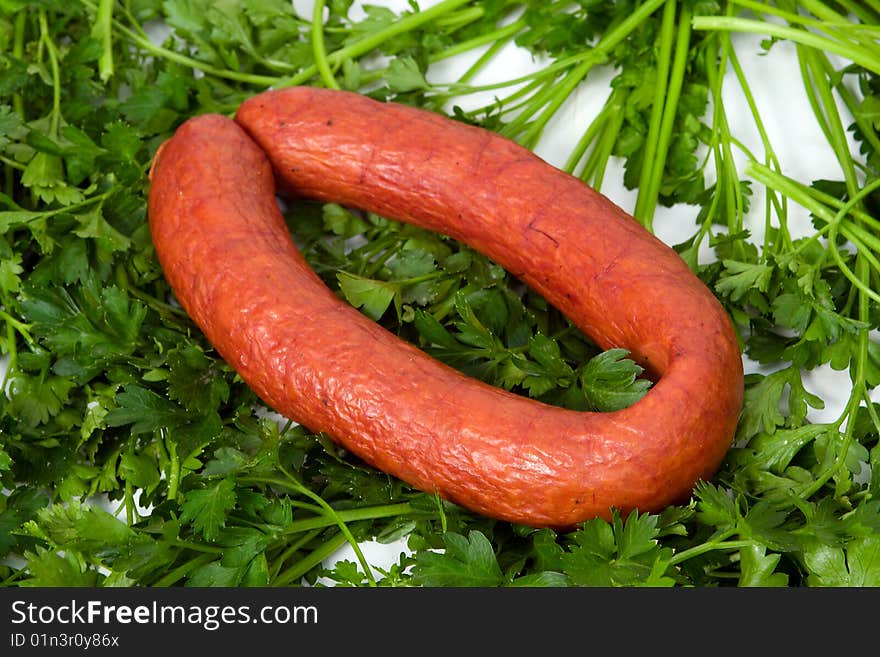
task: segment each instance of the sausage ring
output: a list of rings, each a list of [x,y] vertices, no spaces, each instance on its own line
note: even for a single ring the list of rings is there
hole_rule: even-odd
[[[729,317],[713,295],[676,253],[603,195],[502,136],[427,111],[341,91],[298,87],[261,93],[242,103],[234,120],[207,114],[186,121],[162,147],[150,170],[149,221],[158,259],[178,300],[221,355],[269,407],[314,431],[322,432],[371,465],[414,486],[491,517],[532,526],[566,527],[617,510],[655,511],[688,498],[696,481],[714,476],[732,441],[744,397],[741,351]],[[627,409],[606,413],[565,410],[479,382],[440,362],[389,332],[335,295],[309,267],[293,242],[275,199],[280,188],[286,194],[347,205],[445,234],[483,252],[553,304],[602,348],[622,347],[657,380],[646,395]]]

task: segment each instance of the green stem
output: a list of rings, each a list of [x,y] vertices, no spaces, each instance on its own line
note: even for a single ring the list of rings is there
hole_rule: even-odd
[[[371,585],[375,586],[375,581],[372,574],[372,571],[361,550],[357,541],[351,533],[347,525],[347,521],[343,519],[339,512],[335,509],[325,500],[319,495],[300,482],[288,472],[280,462],[276,462],[276,466],[288,480],[288,487],[311,499],[324,509],[327,515],[333,519],[343,535],[348,541],[362,566]]]
[[[833,219],[834,213],[848,203],[833,196],[795,180],[776,174],[784,179],[791,187],[796,188],[798,193],[805,198],[814,198],[818,208],[823,213],[821,217],[827,221]],[[880,233],[880,219],[876,218],[859,207],[851,207],[848,211],[851,216],[858,221],[859,225],[867,227]],[[822,204],[831,208],[822,208]]]
[[[562,169],[569,173],[573,173],[589,147],[594,142],[609,120],[610,112],[611,96],[602,108],[592,120],[582,135],[577,143],[572,149]]]
[[[736,234],[743,229],[745,209],[738,167],[733,155],[732,146],[735,141],[730,131],[729,123],[722,99],[724,82],[727,72],[727,65],[733,61],[734,51],[728,35],[724,34],[722,40],[721,55],[717,67],[707,64],[706,69],[710,87],[714,100],[712,152],[717,173],[716,188],[718,199],[713,198],[710,207],[711,213],[716,213],[722,202],[725,204],[723,210],[729,234]],[[734,245],[735,257],[742,257],[745,251],[741,241],[737,240]],[[765,224],[770,224],[769,193]],[[765,238],[765,252],[771,231],[767,230]]]
[[[810,240],[826,234],[829,228],[829,224],[834,220],[835,212],[844,207],[846,203],[834,197],[786,176],[763,165],[758,164],[754,157],[746,168],[750,175],[758,181],[771,189],[782,192],[784,198],[789,198],[806,208],[813,214],[824,221],[826,225],[818,230]],[[850,205],[847,211],[860,225],[880,232],[880,221],[863,210]],[[796,247],[791,247],[798,251],[803,249],[807,242],[802,242]],[[860,192],[861,199],[865,198],[864,192]]]
[[[837,0],[837,2],[846,13],[854,16],[866,26],[872,27],[876,29],[880,23],[880,17],[876,13],[872,13],[870,9],[865,7],[863,0]],[[819,2],[815,0],[810,0],[804,3],[814,13],[819,17],[819,12],[826,11],[835,14],[831,9],[822,9],[828,7],[823,2]],[[846,16],[836,13],[840,20],[847,20]]]
[[[416,510],[408,503],[391,504],[336,511],[337,517],[347,523],[405,515]],[[310,518],[293,521],[283,529],[283,534],[290,534],[328,527],[336,524],[336,519],[327,515],[321,515]]]
[[[27,213],[27,217],[23,222],[14,222],[19,225],[25,225],[31,221],[44,220],[63,213],[69,213],[74,210],[77,210],[95,203],[101,203],[116,191],[110,189],[109,191],[87,198],[79,202],[61,207],[43,211],[36,211],[18,210],[18,211]]]
[[[207,63],[157,45],[147,37],[128,27],[116,19],[113,19],[114,28],[124,37],[151,55],[179,64],[187,68],[200,71],[208,75],[255,85],[269,87],[278,83],[279,78],[275,77],[246,73],[218,68]],[[95,5],[87,0],[83,2],[94,9]],[[317,70],[313,68],[313,73]]]
[[[550,79],[544,77],[543,86],[530,96],[526,100],[522,105],[521,111],[499,131],[502,135],[512,139],[517,139],[527,127],[534,114],[549,103],[554,97],[559,85],[558,78]]]
[[[836,246],[837,231],[843,219],[846,215],[850,207],[853,207],[874,190],[880,188],[880,178],[877,178],[847,202],[832,219],[829,223],[830,227],[828,234],[829,249],[839,268],[855,287],[863,293],[860,298],[869,297],[880,303],[880,296],[869,284],[867,275],[855,273],[844,263]],[[865,257],[867,253],[867,249],[860,249],[856,262],[857,268],[861,266],[867,267],[868,262]],[[854,237],[850,236],[851,242]]]
[[[855,364],[853,370],[853,385],[851,394],[838,424],[846,423],[843,433],[842,441],[833,464],[811,484],[800,491],[800,497],[805,500],[817,492],[831,479],[846,466],[846,459],[854,438],[855,419],[863,397],[867,394],[866,377],[869,343],[869,328],[864,328],[859,331],[858,351],[855,356]],[[859,320],[867,324],[869,319],[870,305],[869,294],[860,294],[858,305],[858,314]],[[862,258],[856,258],[856,274],[862,282],[868,277],[866,261]]]
[[[880,303],[880,296],[871,284],[870,276],[858,277],[848,266],[839,266],[843,261],[837,243],[831,243],[827,250],[846,276],[854,285],[853,290],[858,290]],[[850,225],[842,224],[839,229],[840,234],[851,243],[857,254],[857,260],[863,260],[873,268],[873,272],[880,273],[880,261],[868,247],[849,231]],[[837,229],[829,231],[829,235],[836,240]]]
[[[533,83],[533,88],[542,84],[552,84],[552,80],[548,82],[544,82],[549,78],[562,74],[585,60],[595,56],[592,51],[586,51],[556,61],[540,68],[530,73],[500,81],[481,85],[460,85],[456,83],[437,86],[445,86],[451,91],[458,94],[472,93],[493,91],[528,83]]]
[[[865,116],[859,110],[859,106],[860,102],[843,82],[842,78],[834,87],[846,107],[854,119],[861,132],[862,136],[875,151],[880,152],[880,138],[878,138],[877,130],[870,120],[866,120]],[[827,76],[832,80],[837,74],[825,53],[817,53],[817,57],[822,61]]]
[[[15,25],[13,29],[12,44],[12,57],[21,60],[24,53],[24,34],[26,13],[22,8],[15,17]],[[15,169],[22,170],[26,167],[6,157],[2,157],[5,182],[3,188],[7,196],[11,198],[15,192]],[[24,103],[19,92],[12,95],[12,108],[22,121],[24,121]]]
[[[536,141],[537,136],[576,86],[592,67],[605,61],[610,51],[625,39],[665,2],[673,3],[673,0],[648,0],[618,24],[610,29],[593,48],[545,67],[537,73],[504,83],[506,86],[528,80],[537,76],[544,77],[559,70],[568,70],[571,66],[575,67],[566,78],[562,85],[556,85],[550,80],[541,94],[535,94],[521,114],[500,132],[511,138],[524,129],[529,119],[541,109],[545,108],[539,120],[527,130],[524,142],[532,144]],[[486,90],[487,86],[479,89]]]
[[[865,39],[864,32],[865,26],[853,23],[844,16],[833,10],[824,1],[810,0],[802,0],[788,2],[789,10],[779,9],[771,6],[766,3],[754,2],[750,0],[734,0],[735,4],[752,11],[757,15],[766,14],[772,15],[794,24],[799,24],[810,28],[814,31],[833,33],[836,37],[844,39],[854,39],[867,51],[880,52],[875,41],[869,36]],[[804,13],[798,13],[798,9],[806,10],[814,14],[819,20],[811,18]]]
[[[27,166],[12,159],[5,156],[0,156],[0,161],[6,166],[11,169],[22,171],[26,170]],[[7,195],[10,196],[12,195],[12,190],[7,190]]]
[[[454,32],[473,22],[478,20],[485,15],[485,8],[478,6],[474,6],[453,12],[438,19],[436,22],[437,27],[446,32]]]
[[[771,187],[797,203],[828,224],[836,224],[841,222],[844,215],[850,214],[858,220],[876,230],[880,230],[880,221],[867,213],[858,209],[858,204],[877,189],[880,184],[880,178],[876,178],[862,188],[846,202],[841,201],[770,169],[752,159],[745,167],[745,173],[762,184]],[[836,213],[825,204],[835,205]]]
[[[0,308],[0,320],[2,320],[10,327],[20,334],[30,346],[34,342],[32,337],[29,332],[30,325],[23,323],[15,318],[2,308]]]
[[[842,206],[838,215],[832,216],[831,211],[816,200],[800,187],[784,177],[765,170],[763,171],[753,162],[746,166],[749,174],[769,186],[773,186],[784,195],[810,210],[816,216],[826,220],[827,224],[809,239],[804,241],[792,253],[804,248],[807,244],[817,242],[820,235],[827,234],[827,246],[824,254],[830,254],[841,272],[852,284],[854,288],[880,303],[880,296],[866,277],[861,277],[852,271],[843,259],[837,244],[837,233],[842,234],[856,249],[861,259],[873,267],[875,271],[880,272],[880,261],[874,254],[880,244],[876,237],[866,232],[856,224],[843,221],[843,216],[852,210],[854,203],[858,203],[871,192],[880,187],[880,179],[865,187],[853,200]]]
[[[325,5],[325,0],[315,0],[311,25],[311,32],[312,50],[316,66],[323,82],[326,87],[332,89],[339,89],[340,87],[335,78],[331,70],[327,59],[327,55],[324,42],[323,23],[323,16]]]
[[[772,163],[779,169],[779,161],[771,142],[768,133],[758,110],[754,96],[738,57],[728,34],[724,34],[724,38],[726,58],[730,64],[746,101],[765,152],[765,161]]]
[[[764,163],[767,168],[773,167],[778,171],[781,167],[765,126],[759,112],[749,83],[744,73],[729,33],[723,33],[725,60],[729,63],[749,108],[750,113],[760,138],[764,152]],[[778,248],[784,248],[791,245],[791,236],[787,223],[787,200],[785,196],[780,199],[768,189],[765,202],[765,240],[763,252],[769,255],[769,241],[772,234],[771,225],[772,210],[775,206],[777,216],[780,224],[778,233],[780,237],[776,244]],[[719,90],[718,98],[720,103],[721,98]]]
[[[114,74],[114,64],[112,44],[112,25],[115,0],[99,0],[98,6],[91,32],[91,37],[97,40],[101,45],[101,54],[98,61],[98,69],[101,80],[105,82]]]
[[[864,400],[865,406],[874,428],[878,431],[880,431],[880,414],[878,414],[876,407],[876,403],[872,400],[869,392],[866,386],[864,393]]]
[[[185,563],[169,572],[150,586],[158,588],[171,586],[179,581],[192,571],[216,559],[216,554],[211,553],[209,554],[203,554]]]
[[[8,577],[0,582],[0,588],[8,588],[18,580],[22,578],[27,574],[29,575],[28,568],[23,567],[13,571]]]
[[[508,30],[503,33],[499,30],[495,32],[497,38],[458,79],[454,85],[463,87],[472,79],[508,45],[515,35],[516,31]],[[455,96],[452,92],[432,95],[431,102],[439,108]],[[430,60],[433,63],[460,53],[446,54],[450,51],[457,50],[453,47],[448,51],[444,51],[438,55],[432,56]],[[472,40],[473,44],[460,52],[468,52],[475,48],[481,47],[484,43],[474,43],[481,39],[477,38]],[[514,24],[509,27],[515,27],[519,30],[521,26]]]
[[[527,25],[522,18],[508,25],[455,44],[441,51],[430,56],[430,62],[434,63],[446,59],[474,50],[485,45],[489,45],[493,48],[499,44],[504,45]]]
[[[359,40],[331,53],[327,57],[328,64],[332,67],[338,66],[347,60],[359,57],[377,48],[383,43],[397,36],[416,29],[467,3],[471,0],[443,0],[437,4],[425,10],[411,13],[403,17],[384,28],[371,33]],[[278,87],[294,86],[305,83],[319,71],[316,64],[303,69],[298,74],[285,79],[273,79],[271,83]]]
[[[821,50],[834,53],[859,65],[870,71],[880,74],[880,60],[864,49],[845,42],[839,42],[809,31],[765,21],[735,17],[697,16],[692,19],[692,25],[695,30],[711,31],[718,30],[743,33],[762,34],[784,40],[790,41]]]
[[[745,174],[762,184],[776,190],[805,208],[827,222],[832,222],[834,214],[810,195],[802,186],[789,178],[761,164],[755,160],[750,160],[746,165],[744,170]]]
[[[163,430],[163,437],[169,457],[169,462],[170,470],[167,474],[168,486],[167,498],[174,501],[178,495],[180,480],[180,462],[176,442],[168,440]]]
[[[645,214],[651,185],[650,181],[655,177],[655,168],[658,164],[656,159],[660,130],[662,121],[673,48],[675,31],[676,1],[667,0],[663,12],[659,39],[658,60],[653,100],[643,152],[638,194],[633,214],[644,226],[649,227],[651,223],[650,218]],[[658,163],[661,168],[660,175],[662,178],[662,163]]]
[[[126,521],[129,526],[133,525],[135,521],[135,517],[136,513],[133,495],[133,488],[131,482],[126,481],[124,487],[124,505],[126,516]]]
[[[625,95],[622,91],[620,94],[613,93],[609,107],[610,113],[607,124],[602,131],[597,143],[589,156],[580,177],[597,190],[601,189],[605,173],[623,124],[624,116]]]
[[[595,64],[592,60],[587,60],[567,74],[562,83],[554,87],[554,95],[537,119],[530,124],[521,141],[527,148],[535,148],[547,124],[586,76]]]
[[[305,545],[319,536],[321,529],[316,529],[306,533],[298,539],[287,546],[284,550],[275,560],[269,576],[269,581],[274,581],[278,575],[285,562]]]
[[[717,550],[730,550],[743,548],[753,545],[753,541],[749,540],[726,540],[717,538],[674,554],[669,561],[669,566],[674,566],[695,557]],[[721,536],[727,536],[732,535],[732,531]]]
[[[596,141],[600,134],[604,134],[608,131],[606,127],[613,117],[615,110],[620,104],[617,100],[623,92],[619,88],[612,91],[605,103],[587,127],[584,133],[572,149],[562,168],[569,173],[573,173],[589,147]],[[585,181],[588,174],[584,171],[581,176]]]
[[[23,61],[24,49],[24,39],[26,24],[26,12],[23,8],[16,14],[13,31],[12,50],[12,58]],[[4,190],[7,196],[11,198],[15,192],[15,169],[22,170],[26,168],[10,158],[3,157],[4,167]],[[12,95],[12,108],[22,121],[25,121],[23,99],[21,93],[17,92]]]
[[[601,52],[603,57],[630,35],[636,29],[641,25],[657,10],[668,0],[648,0],[638,7],[635,11],[630,14],[615,27],[612,27],[601,39],[594,49]]]
[[[22,9],[17,13],[14,26],[12,57],[23,62],[27,12]],[[22,93],[15,93],[13,96],[13,109],[23,121],[27,121],[24,108]]]
[[[395,241],[396,248],[389,248],[380,254],[376,259],[365,262],[362,272],[362,275],[367,278],[372,278],[386,265],[389,260],[395,256],[403,247],[404,242]],[[341,266],[337,271],[340,272],[345,271]]]
[[[828,130],[829,142],[841,166],[849,195],[854,196],[858,191],[858,181],[853,158],[850,152],[845,129],[840,117],[840,112],[833,96],[832,90],[827,78],[823,64],[817,57],[818,53],[810,51],[808,58],[813,80],[820,99],[824,116],[824,124]]]
[[[870,252],[880,253],[880,238],[869,232],[857,223],[848,221],[841,221],[839,224],[841,228],[841,232],[845,238],[852,240],[857,240],[862,244],[867,246],[865,256]],[[875,179],[872,184],[866,187],[868,190],[876,188],[880,179]]]
[[[123,3],[119,8],[124,16],[128,19],[135,31],[144,38],[149,38],[149,36],[135,17],[127,3]]]
[[[850,213],[869,195],[880,187],[880,178],[874,180],[863,188],[848,201],[840,206],[836,214],[811,195],[808,188],[754,161],[750,161],[745,168],[746,174],[770,188],[774,189],[800,205],[819,218],[825,221],[827,225],[822,232],[827,232],[828,251],[841,271],[856,289],[880,303],[880,295],[870,285],[866,277],[860,276],[853,272],[843,260],[837,247],[836,242],[838,231],[859,247],[859,251],[865,264],[873,264],[876,268],[880,268],[880,262],[873,255],[868,247],[862,246],[855,226],[844,223],[844,218]],[[872,239],[876,239],[865,233]]]
[[[612,50],[623,41],[665,2],[672,5],[677,3],[673,0],[649,0],[641,5],[617,25],[609,30],[589,53],[589,57],[579,66],[575,70],[573,74],[559,90],[559,96],[544,113],[536,126],[531,129],[527,135],[527,139],[531,142],[558,109],[573,90],[594,66],[604,61]]]
[[[17,364],[17,356],[18,352],[15,340],[15,331],[12,325],[7,323],[6,327],[7,339],[7,347],[8,361],[3,376],[2,382],[0,382],[0,394],[6,394],[8,384],[15,371]]]
[[[880,2],[877,0],[838,0],[841,5],[849,12],[855,15],[867,25],[876,25],[880,24]]]
[[[513,38],[513,35],[509,35],[494,42],[459,78],[457,82],[464,85],[472,79],[508,45]]]
[[[217,546],[212,546],[199,543],[195,543],[178,539],[174,539],[169,542],[175,546],[185,549],[205,554],[218,555],[222,555],[226,552],[226,548]]]
[[[653,226],[653,218],[659,198],[666,163],[677,116],[678,106],[687,66],[691,33],[690,10],[687,4],[683,3],[681,9],[674,48],[674,55],[665,96],[665,100],[661,100],[662,118],[656,142],[655,156],[652,161],[656,166],[648,180],[648,186],[646,200],[641,209],[641,214],[636,215],[650,231]]]
[[[307,556],[297,562],[292,566],[278,575],[272,583],[272,586],[280,587],[285,586],[299,579],[332,555],[342,547],[348,540],[344,534],[340,533],[328,539]],[[365,572],[371,584],[376,585],[369,570]]]
[[[503,116],[514,113],[529,104],[533,94],[537,92],[544,83],[541,78],[536,78],[508,95],[500,102],[496,100],[492,103],[466,112],[466,115],[472,118],[495,111],[497,111],[498,116]]]
[[[48,55],[53,85],[52,107],[50,119],[50,126],[49,130],[50,134],[53,138],[58,138],[62,114],[61,113],[61,91],[60,70],[56,46],[51,37],[45,11],[41,10],[38,17],[41,34],[41,41],[44,45]]]

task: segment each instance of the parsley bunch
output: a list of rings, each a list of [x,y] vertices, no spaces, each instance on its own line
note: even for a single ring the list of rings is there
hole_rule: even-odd
[[[876,2],[657,0],[449,0],[397,8],[338,0],[315,0],[311,15],[299,15],[286,0],[0,0],[0,353],[4,358],[0,402],[0,580],[4,586],[246,586],[320,584],[355,586],[780,586],[880,584],[880,408],[870,395],[880,381],[880,347],[877,342],[880,261],[877,27],[880,9]],[[566,126],[573,136],[565,169],[600,189],[619,161],[625,185],[638,194],[634,214],[651,231],[664,205],[693,216],[689,238],[673,246],[727,307],[755,369],[746,378],[746,401],[735,444],[715,479],[700,483],[687,505],[587,522],[567,534],[518,526],[475,515],[365,466],[321,435],[291,424],[264,408],[175,304],[155,258],[146,221],[147,170],[158,146],[184,120],[203,111],[231,114],[244,99],[267,88],[296,84],[342,88],[439,111],[535,147],[574,92],[605,93],[603,108],[585,126]],[[311,265],[341,297],[390,330],[447,363],[496,386],[567,408],[602,411],[627,407],[649,390],[638,366],[619,350],[601,351],[551,306],[481,254],[439,235],[329,203],[297,202],[287,209],[292,231]],[[774,150],[740,60],[736,32],[762,35],[766,57],[783,43],[794,46],[806,96],[839,166],[838,179],[797,180]],[[826,402],[810,390],[809,376],[823,368],[846,374],[851,390],[839,416],[819,422],[810,419]],[[746,98],[762,151],[752,152],[732,129],[723,96],[732,86]],[[531,73],[476,83],[509,48],[527,49],[536,65]],[[372,566],[358,547],[370,539],[408,547],[390,567]],[[469,65],[453,79],[438,79],[435,66],[463,56]],[[793,225],[797,207],[810,215],[807,234]],[[611,71],[611,88],[596,85],[594,76]],[[331,559],[347,544],[356,560]]]

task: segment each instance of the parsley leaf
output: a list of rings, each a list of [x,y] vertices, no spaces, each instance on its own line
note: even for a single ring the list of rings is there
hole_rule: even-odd
[[[235,507],[237,499],[235,491],[235,481],[230,478],[225,478],[203,489],[193,489],[185,493],[183,503],[181,507],[181,522],[192,522],[194,529],[209,541],[215,541],[220,535],[220,531],[226,524],[226,516]]]
[[[854,539],[844,547],[836,547],[817,543],[804,551],[804,561],[811,572],[807,582],[813,586],[823,586],[840,587],[844,586],[873,587],[880,585],[880,540],[875,536]]]
[[[586,363],[581,372],[581,380],[585,395],[592,408],[599,411],[614,411],[630,406],[644,396],[651,384],[650,380],[638,378],[644,369],[627,357],[628,353],[621,349],[611,349],[595,356]]]
[[[571,536],[573,542],[569,550],[559,557],[563,572],[569,576],[575,585],[584,586],[672,586],[675,580],[665,575],[668,561],[672,553],[670,549],[661,547],[657,540],[659,533],[657,516],[649,514],[640,515],[634,511],[625,520],[617,513],[611,523],[598,519],[588,521]]]
[[[503,575],[494,553],[492,545],[486,536],[481,532],[475,530],[464,536],[450,531],[443,535],[445,551],[441,553],[429,552],[420,552],[416,558],[414,569],[414,577],[417,583],[428,586],[474,586],[481,587],[500,586],[503,581]]]

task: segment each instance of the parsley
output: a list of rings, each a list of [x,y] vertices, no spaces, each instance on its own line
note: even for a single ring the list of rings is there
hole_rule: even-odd
[[[880,407],[871,397],[880,381],[880,236],[880,77],[874,28],[880,21],[876,3],[630,0],[447,0],[402,8],[328,0],[304,16],[283,0],[216,3],[205,0],[45,0],[38,3],[7,2],[0,23],[0,350],[4,394],[0,396],[0,580],[5,586],[322,586],[877,586],[880,569]],[[752,364],[735,443],[714,480],[698,484],[690,500],[655,513],[618,514],[561,532],[515,526],[470,513],[365,466],[322,436],[277,418],[257,401],[171,298],[150,242],[146,218],[147,169],[158,146],[185,118],[204,112],[233,113],[242,100],[269,87],[293,84],[339,87],[438,111],[536,147],[577,90],[600,94],[600,107],[584,126],[565,126],[571,143],[562,167],[599,189],[616,174],[635,195],[634,215],[650,230],[667,228],[666,206],[693,216],[688,236],[674,247],[729,311]],[[652,384],[624,350],[602,351],[552,307],[487,258],[448,238],[334,204],[295,202],[286,211],[307,261],[330,287],[364,314],[448,364],[500,388],[570,409],[609,411],[632,405]],[[820,180],[799,180],[777,155],[742,61],[740,33],[756,34],[767,59],[784,42],[794,50],[805,95],[837,169]],[[830,409],[810,378],[822,369],[839,372],[850,387],[843,409]],[[483,76],[506,48],[528,51],[535,67],[516,77]],[[733,131],[727,93],[741,94],[760,140],[756,147]],[[407,543],[397,562],[384,569],[368,562],[359,546],[369,540]],[[442,65],[462,56],[464,72],[450,75]],[[346,544],[355,558],[333,561]]]
[[[489,587],[499,586],[503,581],[503,576],[490,542],[485,535],[475,529],[466,537],[454,532],[448,532],[443,535],[444,549],[442,554],[431,552],[420,552],[416,559],[416,583],[428,586],[466,586]]]
[[[230,479],[224,479],[207,488],[190,490],[186,493],[181,507],[182,513],[181,522],[191,522],[195,531],[209,541],[214,541],[219,535],[220,530],[225,524],[226,516],[235,506],[237,501],[234,488],[234,481]]]

